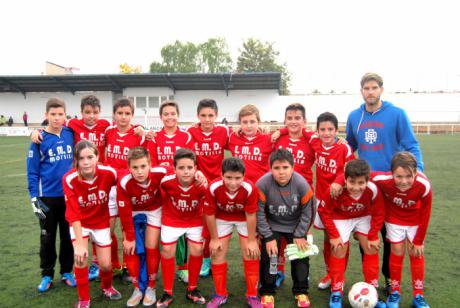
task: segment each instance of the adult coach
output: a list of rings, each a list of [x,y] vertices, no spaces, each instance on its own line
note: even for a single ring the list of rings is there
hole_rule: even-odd
[[[418,170],[423,171],[423,163],[422,156],[418,141],[415,136],[409,119],[405,111],[389,102],[381,100],[381,95],[384,90],[382,77],[375,73],[366,73],[361,80],[361,92],[364,102],[361,106],[350,113],[347,120],[346,129],[346,139],[353,150],[358,151],[359,157],[367,161],[371,167],[371,171],[389,171],[393,155],[401,151],[409,151],[416,157]],[[390,244],[384,240],[384,251],[382,269],[385,278],[386,287],[388,290],[390,281],[389,266]],[[385,239],[386,231],[385,226],[381,230],[383,238]]]

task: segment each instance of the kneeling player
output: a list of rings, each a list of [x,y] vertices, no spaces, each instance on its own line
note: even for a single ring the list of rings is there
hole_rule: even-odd
[[[313,192],[305,179],[299,174],[294,171],[294,160],[292,155],[287,149],[278,149],[270,155],[270,164],[271,172],[267,173],[256,182],[259,190],[259,208],[257,214],[257,229],[262,238],[262,249],[260,267],[260,278],[261,286],[259,291],[262,297],[261,302],[263,307],[274,307],[274,301],[276,272],[276,265],[270,264],[271,259],[277,260],[279,254],[281,239],[285,238],[288,244],[294,243],[300,251],[308,250],[308,244],[306,238],[307,232],[313,223],[315,211]],[[291,260],[291,273],[294,284],[292,290],[297,302],[297,307],[310,307],[310,302],[308,295],[309,257]],[[274,266],[274,272],[269,268]]]
[[[190,254],[188,263],[189,275],[188,288],[186,294],[186,298],[196,304],[205,304],[205,300],[197,288],[198,280],[203,258],[203,240],[202,236],[203,226],[203,217],[202,208],[206,191],[206,186],[195,184],[196,162],[196,156],[190,149],[181,148],[177,150],[173,160],[174,164],[175,174],[164,177],[160,184],[163,202],[162,215],[161,242],[162,243],[161,262],[164,289],[164,293],[161,298],[157,303],[157,307],[168,307],[173,300],[173,291],[175,260],[175,255],[177,240],[183,235],[187,237]]]
[[[209,185],[208,193],[205,203],[204,209],[206,216],[206,220],[211,238],[210,247],[212,263],[211,267],[215,288],[215,295],[206,306],[210,308],[221,306],[227,302],[227,262],[226,258],[232,233],[235,227],[239,235],[241,253],[243,258],[244,270],[246,282],[246,292],[247,302],[250,307],[260,307],[260,301],[257,296],[257,284],[259,277],[259,260],[260,252],[256,237],[256,214],[258,207],[258,191],[254,184],[244,178],[245,169],[243,161],[239,158],[231,157],[224,160],[222,164],[222,177],[217,179]]]
[[[151,168],[150,156],[148,150],[143,147],[134,147],[129,151],[127,156],[128,166],[130,173],[120,179],[117,185],[117,202],[124,233],[123,249],[126,256],[126,263],[134,288],[133,294],[127,302],[127,307],[134,307],[138,305],[143,297],[143,306],[152,306],[156,301],[155,287],[160,258],[159,249],[159,243],[161,224],[161,202],[158,194],[160,182],[167,173],[168,170],[162,166]],[[147,227],[145,231],[145,243],[137,243],[139,245],[145,246],[146,260],[148,279],[148,286],[144,294],[140,291],[138,279],[140,271],[140,258],[136,253],[136,238],[133,223],[133,217],[139,214],[144,214],[147,218]]]
[[[67,173],[63,179],[63,185],[66,202],[66,218],[70,225],[70,233],[74,248],[74,269],[79,299],[77,308],[90,307],[90,297],[87,260],[88,256],[88,236],[95,243],[100,267],[101,287],[105,296],[112,300],[121,300],[121,295],[112,285],[111,243],[108,202],[111,187],[116,184],[116,171],[110,167],[98,165],[98,149],[92,142],[81,140],[75,147],[74,154],[76,167]]]
[[[347,163],[345,170],[345,188],[335,200],[331,198],[329,190],[325,193],[318,209],[319,214],[330,239],[331,247],[331,253],[329,263],[329,273],[332,280],[329,307],[334,308],[342,307],[342,303],[344,280],[347,259],[346,254],[348,249],[350,236],[354,233],[364,251],[363,262],[363,272],[365,281],[378,288],[379,265],[378,254],[380,243],[378,232],[382,227],[384,219],[384,203],[382,195],[374,183],[369,182],[370,168],[365,160],[354,160]],[[385,307],[384,303],[380,301],[376,307]]]
[[[412,303],[414,307],[429,307],[423,296],[424,274],[424,243],[431,212],[432,194],[431,185],[425,175],[417,171],[417,160],[410,152],[401,152],[394,156],[391,163],[391,172],[374,176],[373,180],[385,195],[386,208],[385,215],[385,224],[387,231],[386,240],[391,243],[390,265],[391,293],[387,300],[387,307],[394,308],[399,307],[401,287],[400,289],[404,255],[407,245],[410,261],[413,291],[413,299]]]

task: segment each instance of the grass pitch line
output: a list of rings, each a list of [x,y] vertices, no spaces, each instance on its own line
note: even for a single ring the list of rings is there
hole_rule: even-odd
[[[0,162],[0,165],[2,165],[16,162],[25,161],[25,158],[23,158],[19,159],[11,160]]]
[[[12,177],[19,177],[26,176],[26,173],[20,173],[18,174],[10,174],[5,176],[9,178]]]

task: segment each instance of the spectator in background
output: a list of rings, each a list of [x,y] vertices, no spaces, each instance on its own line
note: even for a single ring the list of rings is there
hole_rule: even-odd
[[[228,125],[228,122],[225,116],[222,121],[222,124],[227,125]]]
[[[5,115],[1,115],[0,118],[0,126],[6,125],[7,121],[5,117],[3,116]]]
[[[28,125],[28,115],[26,111],[24,111],[23,118],[24,125],[27,127]]]
[[[14,121],[13,120],[12,116],[10,116],[7,123],[9,124],[7,125],[11,127],[12,126]]]

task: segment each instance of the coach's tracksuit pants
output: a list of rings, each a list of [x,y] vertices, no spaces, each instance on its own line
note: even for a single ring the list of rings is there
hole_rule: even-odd
[[[302,294],[308,294],[309,282],[309,258],[298,259],[291,261],[291,274],[293,281],[292,293],[295,295]],[[260,265],[260,281],[261,285],[259,291],[260,295],[271,295],[275,294],[276,285],[275,287],[276,275],[269,274],[270,264],[270,259],[266,249],[266,241],[262,240],[261,258]],[[284,254],[284,251],[280,251],[281,238],[284,237],[287,243],[289,244],[293,243],[293,233],[282,233],[273,231],[273,234],[277,243],[278,251],[278,255]]]
[[[59,226],[60,244],[59,256],[60,268],[60,274],[73,272],[72,271],[74,260],[73,247],[71,242],[68,223],[65,218],[65,209],[66,209],[64,197],[41,197],[41,200],[48,206],[49,210],[44,220],[40,220],[40,226],[41,230],[40,237],[40,265],[42,272],[42,276],[54,276],[54,269],[57,257],[56,250],[56,239],[57,229]]]

